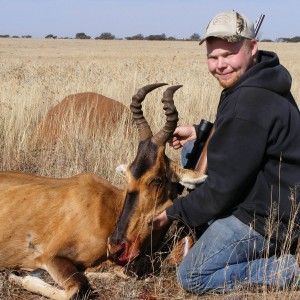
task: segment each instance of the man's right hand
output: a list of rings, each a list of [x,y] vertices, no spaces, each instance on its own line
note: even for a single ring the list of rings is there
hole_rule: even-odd
[[[187,142],[192,140],[196,140],[196,131],[194,126],[190,125],[181,125],[176,128],[171,139],[168,142],[170,146],[177,150],[178,149],[182,148]]]

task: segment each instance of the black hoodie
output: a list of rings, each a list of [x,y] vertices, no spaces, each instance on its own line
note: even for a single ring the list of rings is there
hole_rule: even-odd
[[[291,215],[295,217],[294,224],[300,224],[300,212],[293,212],[294,208],[299,205],[299,196],[296,191],[300,189],[300,117],[299,110],[290,92],[292,79],[288,71],[279,63],[279,59],[275,53],[259,50],[258,63],[245,72],[239,80],[233,87],[223,90],[215,123],[215,131],[209,143],[208,150],[208,178],[201,186],[184,197],[176,199],[171,207],[166,210],[169,219],[181,219],[191,226],[195,227],[228,214],[232,214],[246,224],[251,225],[256,231],[265,236],[269,233],[268,224],[271,214],[276,223],[272,225],[272,238],[281,240],[285,237],[289,221]],[[299,228],[295,233],[295,238],[299,233]]]

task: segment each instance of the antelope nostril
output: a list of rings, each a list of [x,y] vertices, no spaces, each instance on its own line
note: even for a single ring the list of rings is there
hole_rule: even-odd
[[[125,252],[126,248],[126,241],[122,241],[121,243],[115,244],[109,244],[108,249],[108,259],[115,260],[113,261],[118,260],[119,257]]]
[[[115,254],[116,257],[120,257],[124,252],[126,247],[125,248],[125,244],[121,244],[121,247]]]

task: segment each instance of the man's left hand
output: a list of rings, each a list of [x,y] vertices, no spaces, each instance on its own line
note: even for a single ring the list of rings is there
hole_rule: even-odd
[[[168,218],[165,209],[163,212],[153,218],[149,220],[148,219],[148,224],[153,226],[153,230],[158,230],[170,224],[170,222]]]

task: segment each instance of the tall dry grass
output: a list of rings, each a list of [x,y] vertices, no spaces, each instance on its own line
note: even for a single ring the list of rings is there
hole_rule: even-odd
[[[65,96],[79,92],[96,92],[117,100],[129,106],[132,96],[139,87],[156,82],[165,82],[171,85],[183,84],[183,88],[177,91],[174,98],[180,117],[179,124],[198,123],[202,117],[213,122],[221,89],[209,73],[206,66],[205,47],[200,47],[197,42],[174,42],[78,40],[12,39],[0,39],[0,147],[1,151],[0,162],[0,170],[14,170],[30,172],[47,176],[64,177],[87,171],[101,175],[116,185],[122,186],[124,180],[115,174],[115,168],[119,163],[129,162],[134,158],[137,145],[137,136],[123,134],[124,119],[117,125],[114,136],[102,135],[88,139],[74,130],[67,133],[71,138],[62,140],[52,149],[35,149],[32,145],[32,134],[36,126],[49,109],[61,101]],[[195,299],[199,297],[187,294],[177,286],[174,268],[163,264],[161,277],[152,277],[139,281],[134,278],[125,280],[118,278],[93,280],[105,299],[109,297],[113,299]],[[289,70],[293,77],[292,93],[300,104],[300,44],[261,43],[258,48],[277,52],[281,61]],[[165,119],[160,101],[164,88],[160,88],[148,95],[143,107],[145,115],[155,133],[163,126]],[[222,295],[223,299],[249,299],[253,297],[257,299],[276,298],[297,299],[300,295],[295,291],[289,293],[281,292],[271,294],[243,291],[236,294]],[[0,276],[0,299],[42,299],[17,290],[7,284],[6,273],[2,272]],[[180,152],[167,149],[167,154],[177,161],[180,157]],[[212,294],[200,299],[220,297]],[[77,124],[79,128],[83,126],[79,119]]]

